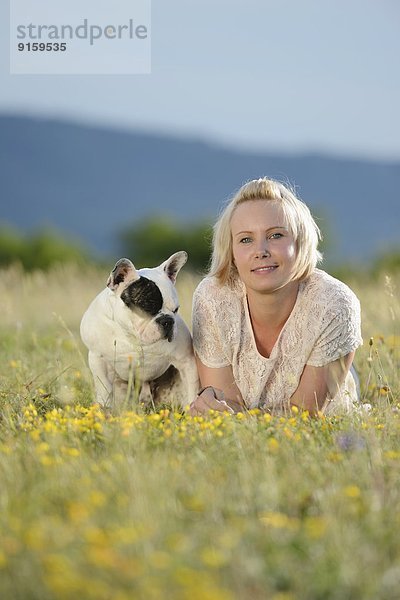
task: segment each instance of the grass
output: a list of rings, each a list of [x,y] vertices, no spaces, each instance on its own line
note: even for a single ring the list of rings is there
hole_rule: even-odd
[[[1,315],[0,324],[0,599],[32,600],[75,599],[111,600],[146,599],[211,600],[252,599],[295,600],[397,599],[400,580],[400,477],[399,321],[398,280],[349,281],[362,302],[364,346],[356,353],[363,402],[373,405],[369,414],[314,420],[295,412],[287,419],[252,412],[247,415],[218,415],[190,418],[165,408],[155,414],[129,411],[108,420],[92,402],[92,384],[78,330],[80,318],[86,306],[103,285],[107,275],[93,270],[61,267],[49,273],[24,274],[16,268],[3,271],[0,280]],[[191,296],[197,280],[183,272],[178,279],[183,317],[189,322]]]

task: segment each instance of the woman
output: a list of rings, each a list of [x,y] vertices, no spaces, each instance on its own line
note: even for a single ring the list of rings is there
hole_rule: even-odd
[[[213,250],[210,273],[196,288],[193,303],[193,339],[201,383],[204,388],[189,408],[192,415],[201,414],[210,410],[236,412],[255,407],[272,412],[283,413],[295,406],[314,415],[321,411],[328,413],[351,410],[357,399],[356,385],[350,369],[356,349],[362,342],[360,331],[360,307],[358,299],[347,286],[315,267],[322,257],[317,248],[320,237],[320,232],[308,208],[283,184],[266,177],[246,183],[228,203],[214,227]]]

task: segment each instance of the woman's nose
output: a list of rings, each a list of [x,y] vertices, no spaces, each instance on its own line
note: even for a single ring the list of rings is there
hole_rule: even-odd
[[[261,240],[257,245],[255,249],[255,256],[258,258],[270,256],[270,253],[268,249],[268,244],[266,240]]]

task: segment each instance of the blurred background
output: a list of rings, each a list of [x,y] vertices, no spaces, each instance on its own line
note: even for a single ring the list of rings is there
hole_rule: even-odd
[[[316,216],[324,237],[325,268],[332,272],[394,270],[400,267],[400,68],[400,2],[394,0],[220,0],[152,0],[152,71],[151,75],[22,76],[8,74],[9,12],[4,2],[0,5],[0,266],[19,261],[26,269],[45,268],[57,262],[97,262],[111,266],[119,256],[129,256],[138,267],[156,264],[178,249],[187,249],[193,271],[203,273],[209,257],[211,227],[224,201],[248,179],[267,175],[292,185]]]

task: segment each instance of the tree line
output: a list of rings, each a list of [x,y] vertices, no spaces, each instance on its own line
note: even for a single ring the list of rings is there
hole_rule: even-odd
[[[187,268],[200,275],[205,274],[210,261],[212,238],[212,226],[210,222],[180,223],[164,217],[153,217],[126,227],[117,236],[119,250],[118,255],[100,259],[80,243],[66,238],[55,230],[47,228],[29,234],[25,234],[8,226],[0,226],[0,268],[16,263],[20,264],[27,271],[39,269],[46,270],[57,264],[75,263],[80,264],[90,264],[108,267],[120,257],[125,256],[131,259],[137,268],[157,265],[178,250],[185,250],[189,256]],[[362,266],[350,264],[338,265],[329,271],[340,276],[358,274],[375,275],[384,271],[390,273],[400,272],[400,248],[394,248],[377,257],[372,264]],[[329,256],[329,249],[325,253]]]
[[[119,251],[118,256],[109,256],[110,263],[123,256],[130,258],[137,268],[157,265],[178,250],[184,250],[189,254],[188,266],[193,271],[201,273],[206,270],[210,257],[212,230],[210,223],[204,221],[190,224],[180,224],[161,217],[149,219],[125,228],[117,236]],[[47,228],[39,230],[31,234],[26,234],[8,226],[0,226],[0,267],[5,267],[18,262],[27,271],[38,269],[46,270],[56,264],[75,263],[83,263],[104,264],[108,259],[101,259],[78,242],[68,239],[56,230]]]

